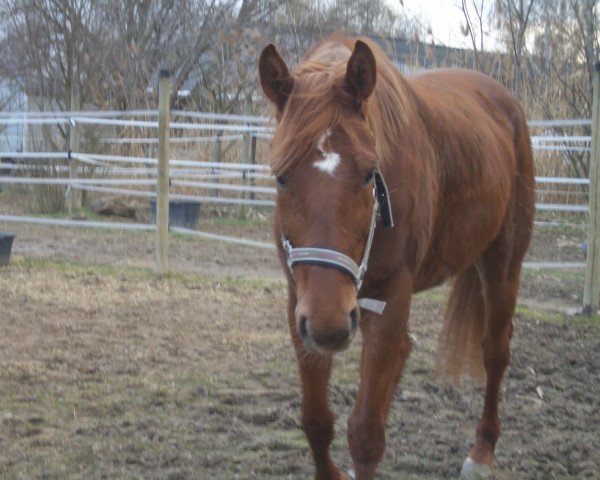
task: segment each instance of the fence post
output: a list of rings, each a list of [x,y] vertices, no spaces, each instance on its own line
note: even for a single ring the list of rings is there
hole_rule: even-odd
[[[242,147],[242,163],[247,164],[249,163],[250,147],[251,139],[249,131],[245,130],[243,134]],[[241,190],[238,198],[242,201],[239,206],[238,213],[238,217],[242,219],[246,219],[245,191]],[[251,97],[248,96],[246,99],[244,113],[247,117],[250,113],[250,107]],[[246,184],[247,171],[243,169],[242,173],[242,177],[240,183],[244,187]],[[245,127],[249,127],[249,123],[245,123]]]
[[[251,151],[250,155],[251,159],[251,164],[256,166],[256,153],[257,141],[256,132],[252,132],[251,137]],[[250,174],[250,186],[253,187],[256,185],[255,177],[256,175],[256,168]],[[252,190],[249,195],[251,200],[255,200],[255,194]]]
[[[69,178],[71,182],[78,178],[78,162],[72,157],[72,153],[79,151],[79,134],[76,123],[72,118],[69,118],[68,131],[68,142],[69,174]],[[68,190],[68,212],[71,214],[81,207],[81,197],[78,190],[74,188],[70,182]],[[73,81],[70,94],[70,112],[80,111],[79,96],[77,88]]]
[[[221,144],[223,132],[224,131],[220,130],[216,132],[216,138],[213,146],[212,157],[212,163],[216,164],[220,162],[221,158]],[[219,183],[219,179],[220,171],[214,166],[212,170],[215,174],[213,179],[214,183]],[[219,189],[215,188],[212,193],[212,197],[219,197]]]
[[[157,181],[156,192],[157,196],[156,203],[156,271],[159,273],[165,273],[169,271],[168,262],[169,205],[169,131],[170,115],[169,111],[170,91],[170,75],[168,70],[161,69],[159,73],[158,132],[158,152]]]
[[[242,154],[242,164],[248,164],[249,160],[249,149],[250,137],[247,131],[243,133]],[[238,213],[238,217],[242,219],[246,219],[246,206],[244,202],[245,200],[245,191],[241,190],[239,194],[239,199],[243,201],[239,205]],[[246,185],[247,170],[242,170],[242,176],[240,182],[242,186]]]
[[[596,63],[593,81],[593,86],[591,146],[590,165],[589,170],[590,174],[589,209],[588,250],[587,254],[583,304],[583,313],[587,315],[595,314],[600,305],[600,178],[600,136],[599,132],[600,122],[600,63]]]

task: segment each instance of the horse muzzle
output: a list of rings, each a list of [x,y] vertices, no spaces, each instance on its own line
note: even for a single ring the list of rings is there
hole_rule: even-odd
[[[360,316],[360,312],[358,306],[354,306],[347,314],[341,316],[339,320],[335,322],[323,322],[314,316],[311,316],[304,312],[302,308],[297,308],[296,321],[297,332],[308,351],[315,353],[329,355],[345,350],[350,344],[356,333],[358,327]]]

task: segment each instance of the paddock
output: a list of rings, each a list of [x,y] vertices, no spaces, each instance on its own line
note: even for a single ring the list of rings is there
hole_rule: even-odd
[[[98,478],[197,479],[309,478],[313,470],[308,447],[299,424],[300,388],[285,319],[285,283],[272,252],[178,236],[171,240],[173,274],[159,277],[151,273],[155,243],[152,234],[17,225],[9,226],[18,233],[10,266],[0,268],[0,478]],[[502,392],[501,411],[503,433],[496,449],[496,479],[594,478],[600,470],[600,328],[598,321],[565,314],[567,307],[581,305],[582,272],[525,271],[512,348],[512,360]],[[377,478],[438,479],[457,478],[463,453],[469,447],[481,400],[481,387],[466,380],[459,387],[438,382],[435,371],[436,336],[444,306],[444,289],[417,296],[413,303],[410,324],[414,348],[388,420],[387,450]],[[350,350],[338,356],[331,391],[337,431],[334,455],[339,465],[350,466],[345,436],[346,422],[355,395],[360,344],[359,338]],[[561,260],[578,259],[581,232],[563,232],[549,239],[545,229],[534,240],[529,259],[535,261],[538,249],[560,246]],[[240,226],[219,226],[225,235],[239,233]],[[268,238],[268,227],[259,225],[254,233]]]

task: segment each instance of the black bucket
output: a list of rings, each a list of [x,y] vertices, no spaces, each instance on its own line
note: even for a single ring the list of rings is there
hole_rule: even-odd
[[[10,259],[13,241],[13,240],[16,235],[15,233],[10,233],[0,232],[0,266],[8,265]]]
[[[200,216],[201,203],[196,201],[176,200],[170,200],[169,205],[169,226],[180,227],[191,229],[195,229]],[[156,224],[156,200],[151,198],[151,220],[153,224]]]

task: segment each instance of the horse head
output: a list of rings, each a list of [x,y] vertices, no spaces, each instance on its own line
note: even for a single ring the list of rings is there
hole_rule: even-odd
[[[280,257],[288,273],[295,304],[295,331],[309,351],[330,354],[345,349],[350,343],[357,329],[360,313],[357,299],[373,235],[378,207],[376,186],[381,183],[374,138],[366,119],[368,100],[374,89],[376,80],[375,56],[365,43],[357,41],[353,51],[341,46],[325,53],[330,57],[339,57],[333,68],[318,58],[311,58],[292,73],[271,44],[260,53],[259,68],[261,86],[273,105],[278,124],[270,150],[270,163],[278,185],[275,219],[275,237],[280,246]]]

